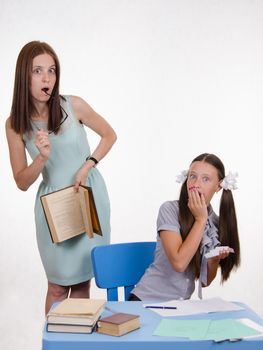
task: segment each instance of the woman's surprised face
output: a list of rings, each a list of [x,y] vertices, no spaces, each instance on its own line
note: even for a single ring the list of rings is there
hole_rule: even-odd
[[[56,67],[54,59],[50,55],[45,53],[37,56],[33,60],[32,65],[30,85],[30,89],[31,95],[35,103],[36,102],[46,102],[50,97],[48,96],[52,93],[56,80]]]
[[[204,161],[196,161],[191,164],[188,174],[187,183],[187,187],[188,193],[192,191],[196,191],[199,195],[203,194],[205,201],[208,206],[215,192],[217,192],[221,189],[218,176],[218,172],[216,168],[208,163]]]

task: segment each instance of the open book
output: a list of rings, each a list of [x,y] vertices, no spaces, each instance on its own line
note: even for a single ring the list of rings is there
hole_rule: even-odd
[[[98,216],[91,187],[80,185],[78,191],[75,191],[74,186],[70,186],[47,194],[40,197],[42,205],[53,243],[58,243],[78,235],[84,232],[92,239],[94,233],[102,235],[102,233]]]

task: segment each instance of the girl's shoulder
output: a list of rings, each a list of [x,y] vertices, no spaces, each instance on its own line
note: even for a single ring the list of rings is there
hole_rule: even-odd
[[[171,201],[165,201],[160,207],[159,212],[159,216],[160,214],[165,215],[169,215],[178,216],[179,209],[179,205],[178,200],[175,200]]]
[[[165,201],[161,206],[159,210],[157,221],[157,231],[163,230],[167,230],[171,231],[180,232],[179,215],[179,210],[178,201]]]

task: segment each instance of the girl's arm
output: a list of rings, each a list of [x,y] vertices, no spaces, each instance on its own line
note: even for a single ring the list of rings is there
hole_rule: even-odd
[[[219,265],[220,260],[228,257],[229,255],[229,251],[222,249],[224,250],[220,251],[218,256],[211,258],[208,259],[207,264],[207,286],[203,285],[203,287],[209,286],[214,279],[215,279]]]
[[[195,221],[188,235],[184,241],[182,241],[181,235],[171,231],[160,231],[160,235],[165,252],[169,260],[175,271],[180,272],[184,272],[188,266],[196,252],[198,248],[202,238],[206,222],[199,221]]]
[[[169,231],[161,231],[160,235],[164,249],[168,258],[168,259],[173,267],[177,272],[181,272],[185,271],[199,247],[200,243],[202,239],[208,215],[207,210],[207,206],[203,194],[199,195],[199,194],[195,189],[189,193],[189,199],[188,206],[192,213],[195,219],[195,221],[192,227],[185,240],[183,241],[180,234],[175,234],[175,232]]]
[[[25,191],[35,182],[42,170],[45,164],[48,157],[49,152],[45,152],[47,148],[50,149],[49,141],[46,138],[46,136],[37,136],[36,145],[40,137],[42,141],[42,146],[38,145],[43,151],[36,157],[32,163],[28,166],[25,149],[25,146],[21,136],[14,131],[11,127],[10,118],[8,118],[6,122],[6,133],[8,144],[9,149],[10,161],[13,173],[14,178],[19,189]],[[40,131],[40,135],[42,135]]]
[[[84,100],[79,97],[71,96],[71,102],[75,113],[78,120],[98,134],[102,138],[92,154],[92,156],[99,161],[108,153],[112,146],[116,142],[117,137],[115,132],[105,119],[94,111]],[[88,160],[78,172],[76,176],[76,180],[75,187],[77,188],[79,184],[86,182],[87,175],[89,170],[94,166],[94,162],[92,160]]]

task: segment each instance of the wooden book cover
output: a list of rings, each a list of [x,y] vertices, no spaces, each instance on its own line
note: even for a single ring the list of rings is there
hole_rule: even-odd
[[[139,315],[130,314],[124,313],[116,313],[111,316],[102,318],[98,321],[97,325],[98,327],[96,332],[115,336],[120,336],[130,332],[136,329],[140,328],[140,320]]]
[[[91,187],[80,185],[78,191],[75,191],[74,186],[70,186],[57,191],[52,192],[42,196],[40,198],[53,243],[58,243],[83,233],[84,231],[92,239],[94,231],[97,234],[102,235],[101,228],[92,191]]]

